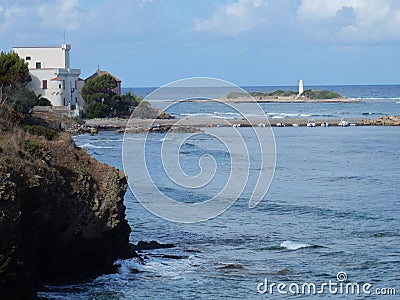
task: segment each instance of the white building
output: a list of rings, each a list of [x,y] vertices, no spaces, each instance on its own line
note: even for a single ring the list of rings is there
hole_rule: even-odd
[[[61,47],[13,47],[13,51],[15,52],[28,63],[28,66],[32,80],[27,86],[37,94],[50,100],[51,104],[55,107],[62,107],[69,110],[71,115],[76,115],[81,113],[84,106],[84,102],[80,92],[84,82],[80,77],[80,69],[70,69],[70,52],[71,46],[67,44],[62,44]]]

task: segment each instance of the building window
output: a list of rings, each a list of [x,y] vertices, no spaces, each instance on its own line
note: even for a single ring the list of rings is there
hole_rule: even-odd
[[[65,100],[67,99],[63,98],[63,106],[67,106],[66,105],[65,101],[66,102]]]
[[[41,62],[36,62],[36,69],[41,69]]]
[[[75,89],[77,89],[77,79],[75,82]]]
[[[43,80],[42,83],[42,89],[47,89],[47,80]]]
[[[63,83],[63,89],[65,89],[65,81],[64,79],[62,85]]]
[[[26,56],[25,60],[28,61],[32,60],[31,59],[31,57],[30,56]]]
[[[62,85],[60,83],[59,86],[60,90],[62,87]]]

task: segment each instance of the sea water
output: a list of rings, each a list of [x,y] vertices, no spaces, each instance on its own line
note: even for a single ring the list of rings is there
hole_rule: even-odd
[[[375,288],[396,288],[398,294],[400,287],[400,201],[399,197],[400,175],[400,131],[398,127],[340,127],[317,128],[298,127],[294,128],[274,128],[277,158],[275,175],[268,193],[257,207],[249,209],[247,198],[241,198],[225,213],[209,221],[195,224],[182,224],[170,222],[155,216],[142,207],[129,190],[125,197],[127,219],[132,228],[131,243],[142,240],[176,244],[176,248],[145,251],[141,254],[147,257],[145,265],[134,259],[119,261],[119,273],[101,276],[89,283],[73,285],[47,286],[40,295],[53,299],[245,299],[260,299],[286,297],[275,290],[273,295],[260,293],[265,282],[290,284],[338,282],[337,273],[346,272],[349,283],[372,284],[371,293],[375,293]],[[122,169],[122,150],[123,136],[108,132],[101,132],[96,136],[82,135],[74,137],[77,145],[84,147],[94,158]],[[227,163],[226,153],[215,147],[215,140],[198,138],[182,149],[183,163],[190,167],[190,157],[194,157],[193,163],[198,164],[198,152],[209,150],[210,154],[223,165]],[[193,191],[183,191],[171,185],[168,191],[174,197],[195,199],[199,196]],[[376,101],[383,110],[395,100],[367,100]],[[155,144],[166,137],[161,134],[154,134],[151,138]],[[346,298],[346,295],[334,295],[325,290],[323,297]],[[251,128],[238,128],[243,137],[251,134]],[[132,139],[144,139],[146,135],[126,135]],[[370,110],[369,102],[363,102],[362,111]],[[322,295],[299,295],[304,298],[317,297]],[[371,299],[379,299],[378,295],[367,295]],[[348,104],[342,104],[345,111]],[[166,181],[159,184],[169,185]]]
[[[357,118],[376,118],[387,115],[400,115],[400,85],[374,85],[362,86],[347,85],[343,86],[311,86],[306,88],[323,90],[324,89],[336,92],[349,99],[357,100],[357,102],[349,103],[259,103],[265,114],[270,118],[342,119]],[[133,88],[131,91],[143,97],[147,96],[151,103],[164,109],[171,114],[179,118],[191,116],[208,117],[216,117],[232,119],[237,118],[242,118],[242,115],[228,106],[213,102],[204,103],[182,102],[177,105],[177,101],[185,100],[186,92],[195,90],[197,94],[205,99],[213,99],[225,96],[233,89],[232,87],[208,88],[201,87],[197,88],[163,88],[162,93],[158,92],[155,88]],[[297,90],[296,86],[261,86],[259,87],[243,87],[243,91],[252,92],[271,92],[278,89],[283,90]],[[243,117],[264,117],[254,110],[255,115],[251,111]],[[250,106],[245,103],[235,104],[240,111]],[[162,99],[158,99],[161,94]]]

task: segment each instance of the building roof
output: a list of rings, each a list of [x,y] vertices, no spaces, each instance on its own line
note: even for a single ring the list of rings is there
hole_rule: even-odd
[[[90,79],[93,79],[98,76],[107,74],[108,75],[112,77],[118,82],[122,82],[119,78],[110,73],[109,72],[98,69],[97,68],[96,72],[91,75],[85,79],[85,82]]]
[[[69,44],[61,44],[61,46],[13,46],[12,49],[23,48],[27,49],[28,48],[57,48],[57,49],[65,47],[66,48],[71,48],[71,45]]]
[[[52,81],[63,81],[64,79],[57,77],[50,79]]]

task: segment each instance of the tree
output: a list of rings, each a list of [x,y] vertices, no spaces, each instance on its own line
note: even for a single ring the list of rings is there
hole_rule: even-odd
[[[9,98],[12,92],[20,87],[25,87],[26,83],[31,80],[29,73],[28,65],[23,59],[19,57],[17,53],[10,51],[9,53],[1,52],[0,55],[0,105],[4,105]]]
[[[39,96],[39,97],[38,101],[36,105],[39,106],[52,106],[51,101],[44,97]]]
[[[92,118],[101,118],[106,117],[109,115],[110,111],[110,107],[106,104],[105,104],[98,102],[91,102],[86,109],[86,117],[91,119]]]
[[[124,95],[117,95],[112,91],[117,85],[117,81],[111,76],[107,74],[103,74],[87,81],[83,87],[81,93],[88,106],[86,110],[86,117],[90,118],[109,117],[128,117],[135,107],[142,101],[141,97],[137,96],[130,92]]]
[[[17,112],[25,114],[29,113],[32,107],[39,105],[39,101],[40,101],[39,97],[33,92],[22,86],[17,86],[9,92],[8,98],[7,101],[7,105],[11,107]]]
[[[111,76],[107,74],[103,74],[87,81],[83,87],[81,92],[82,96],[86,102],[86,103],[90,104],[95,101],[104,103],[110,102],[111,98],[116,94],[112,90],[117,87],[117,81]]]

